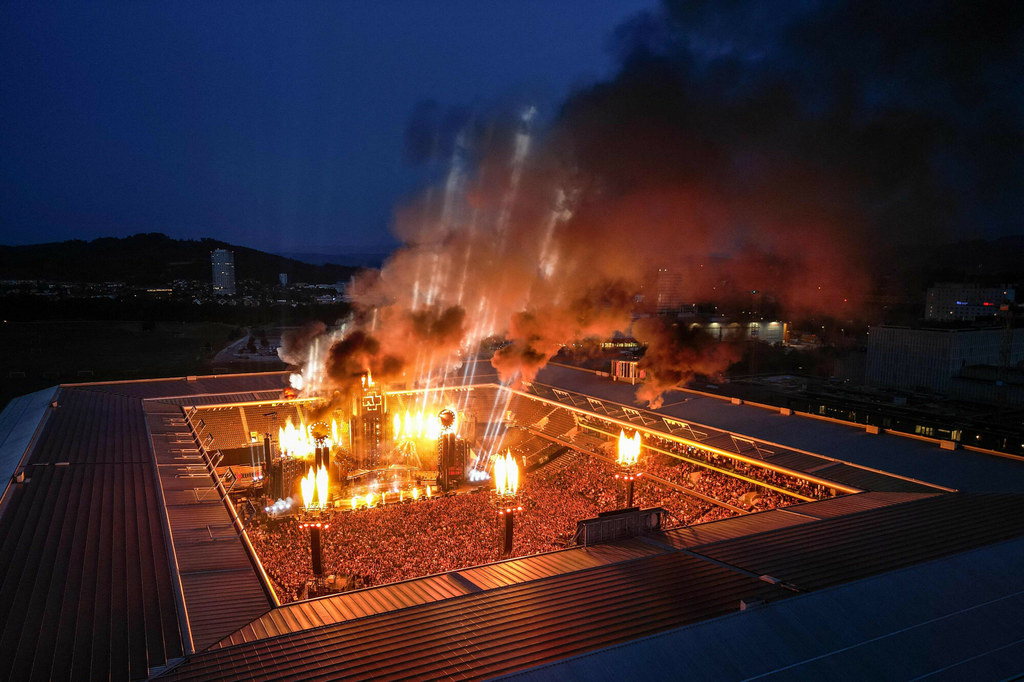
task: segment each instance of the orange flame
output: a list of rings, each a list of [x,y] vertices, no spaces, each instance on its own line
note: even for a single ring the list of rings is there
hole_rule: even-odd
[[[329,479],[328,470],[322,465],[316,473],[315,481],[319,505],[321,507],[326,507],[328,499],[329,487]]]
[[[517,465],[509,450],[504,457],[499,455],[495,460],[494,467],[494,476],[496,493],[499,495],[516,495],[518,488],[519,474]]]
[[[641,446],[641,436],[638,430],[632,438],[627,438],[623,430],[620,430],[620,434],[618,442],[618,463],[622,466],[635,466],[638,462]]]
[[[312,467],[308,470],[308,475],[304,477],[300,480],[301,493],[304,507],[311,507],[315,506],[314,499],[316,488],[316,477]]]

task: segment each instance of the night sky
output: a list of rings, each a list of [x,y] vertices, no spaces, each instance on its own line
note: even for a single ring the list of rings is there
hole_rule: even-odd
[[[272,251],[338,251],[346,248],[370,249],[395,243],[387,231],[397,205],[429,180],[429,168],[408,162],[405,132],[414,111],[430,100],[441,106],[490,108],[531,102],[549,121],[571,89],[614,74],[615,61],[607,46],[614,26],[653,1],[594,0],[551,3],[466,0],[374,2],[273,3],[93,2],[62,4],[11,2],[0,6],[0,243],[13,244],[161,231],[178,238],[210,237]]]
[[[695,2],[486,2],[228,3],[130,2],[69,3],[57,10],[39,3],[4,3],[0,14],[0,241],[13,244],[161,231],[178,238],[210,237],[276,252],[375,250],[397,243],[389,231],[397,211],[443,174],[443,159],[456,127],[537,105],[537,129],[569,143],[576,157],[567,162],[622,195],[671,184],[711,198],[739,224],[755,225],[765,216],[779,225],[813,215],[872,239],[897,235],[946,239],[1024,234],[1021,206],[1024,193],[1024,3],[1014,2]]]

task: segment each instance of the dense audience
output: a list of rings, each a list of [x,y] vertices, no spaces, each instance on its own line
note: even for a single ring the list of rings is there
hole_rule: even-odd
[[[502,527],[490,490],[473,493],[445,496],[415,502],[333,513],[322,537],[324,572],[346,578],[350,587],[374,586],[500,560]],[[519,493],[523,510],[516,515],[513,556],[523,556],[563,548],[570,544],[579,520],[625,506],[625,483],[614,478],[619,469],[615,464],[572,450],[525,476]],[[676,524],[688,525],[732,516],[734,512],[676,489],[690,489],[738,507],[765,509],[794,501],[762,489],[742,500],[755,486],[664,455],[646,458],[642,470],[677,487],[641,477],[635,485],[634,504],[643,507],[665,507]],[[249,525],[249,538],[283,602],[303,599],[312,577],[308,533],[295,518],[273,519],[261,517]]]
[[[832,491],[827,487],[807,481],[801,478],[780,473],[772,469],[721,455],[705,449],[654,436],[647,436],[645,443],[690,459],[702,462],[723,470],[734,472],[778,488],[797,493],[808,498],[823,499],[833,496]],[[756,486],[758,492],[765,500],[774,499],[793,503],[796,498],[791,499],[782,494],[760,486]],[[605,422],[585,417],[578,418],[581,425],[605,430],[609,427]],[[706,468],[691,464],[699,471],[709,472]],[[680,461],[676,458],[669,457],[665,460]],[[779,504],[771,504],[769,508],[773,508]]]

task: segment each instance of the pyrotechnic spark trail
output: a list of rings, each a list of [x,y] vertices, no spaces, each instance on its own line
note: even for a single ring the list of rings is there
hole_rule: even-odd
[[[530,124],[536,114],[536,107],[528,106],[520,116],[520,128],[515,137],[515,149],[513,157],[508,188],[502,202],[496,227],[498,238],[498,251],[502,252],[505,243],[507,228],[518,191],[526,158],[531,145],[531,139]]]
[[[482,457],[482,465],[485,469],[488,462],[499,444],[504,433],[504,424],[503,417],[507,410],[513,394],[508,390],[508,386],[518,378],[518,374],[505,381],[500,382],[490,414],[484,436],[481,442],[486,455]],[[504,399],[503,407],[499,407]]]

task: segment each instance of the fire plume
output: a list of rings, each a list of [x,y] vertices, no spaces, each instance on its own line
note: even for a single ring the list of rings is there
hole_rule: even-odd
[[[322,466],[317,471],[310,467],[306,476],[300,480],[301,493],[304,507],[312,508],[317,507],[325,507],[328,500],[329,488],[329,475],[327,469]]]
[[[308,471],[307,476],[302,478],[300,482],[302,498],[304,507],[315,507],[316,477],[312,467]]]
[[[633,438],[627,438],[625,434],[624,430],[620,430],[620,434],[618,442],[618,463],[622,466],[635,466],[638,462],[641,446],[641,436],[638,430],[635,434]]]
[[[495,488],[498,495],[516,495],[518,488],[518,481],[519,475],[518,468],[514,459],[508,450],[503,457],[499,455],[495,460],[494,465],[494,472]]]
[[[321,507],[325,507],[328,500],[329,486],[329,479],[326,467],[321,466],[316,474],[316,487],[319,503]]]

